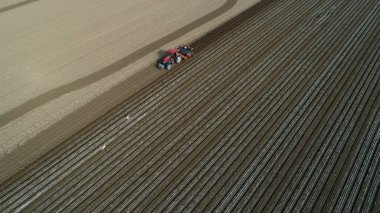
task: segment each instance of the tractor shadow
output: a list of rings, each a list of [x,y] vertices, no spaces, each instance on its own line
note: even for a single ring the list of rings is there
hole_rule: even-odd
[[[156,59],[160,59],[163,58],[166,54],[167,51],[165,50],[161,50],[157,51],[157,54],[158,58]]]
[[[167,52],[168,51],[164,50],[160,49],[162,50],[157,51],[156,55],[157,53],[157,56],[156,61],[159,62],[158,61],[166,56]],[[155,63],[154,67],[159,69],[158,64],[158,63]]]

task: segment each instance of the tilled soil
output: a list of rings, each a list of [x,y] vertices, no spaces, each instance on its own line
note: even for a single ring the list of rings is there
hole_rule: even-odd
[[[210,0],[206,2],[202,0],[162,0],[158,5],[156,0],[115,0],[111,2],[84,0],[80,1],[72,0],[63,1],[55,0],[44,1],[40,0],[1,0],[0,5],[0,71],[0,184],[4,181],[34,161],[120,103],[165,73],[154,68],[154,62],[163,50],[177,45],[190,43],[253,5],[260,0]],[[185,6],[186,10],[179,10]]]
[[[132,211],[208,211],[212,210],[275,211],[378,211],[380,203],[379,189],[380,135],[380,59],[380,2],[375,0],[348,1],[344,0],[317,0],[313,1],[273,0],[260,3],[193,44],[198,51],[194,57],[180,65],[121,104],[1,185],[0,207],[4,212],[17,211]]]

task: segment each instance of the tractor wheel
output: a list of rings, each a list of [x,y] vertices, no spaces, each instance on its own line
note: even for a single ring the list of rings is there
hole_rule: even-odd
[[[182,57],[178,56],[180,57],[177,57],[175,61],[177,63],[175,64],[179,64],[182,60]]]
[[[172,67],[172,65],[171,64],[167,64],[166,66],[166,70],[170,70]]]

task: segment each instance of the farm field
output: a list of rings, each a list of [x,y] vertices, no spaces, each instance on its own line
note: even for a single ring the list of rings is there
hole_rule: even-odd
[[[380,2],[376,0],[349,1],[345,0],[264,0],[193,43],[196,53],[193,58],[179,65],[136,93],[17,174],[0,185],[0,208],[5,212],[22,211],[131,211],[223,211],[329,211],[352,211],[377,212],[380,208],[380,36]]]
[[[0,183],[26,166],[78,131],[83,128],[164,73],[154,69],[153,65],[161,51],[170,47],[186,44],[203,35],[256,3],[259,0],[210,0],[206,2],[202,0],[163,0],[158,4],[156,0],[115,0],[110,2],[86,0],[69,0],[65,1],[53,0],[2,0],[0,4],[0,119]]]

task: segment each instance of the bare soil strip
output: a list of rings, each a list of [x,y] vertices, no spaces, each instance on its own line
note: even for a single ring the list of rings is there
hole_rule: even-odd
[[[275,0],[261,2],[193,44],[199,50],[195,56],[135,94],[0,186],[0,207],[5,211],[123,211],[209,211],[214,210],[239,211],[313,211],[375,211],[379,202],[380,122],[380,45],[378,37],[380,30],[380,3],[375,0],[368,1],[322,0],[316,1]]]

